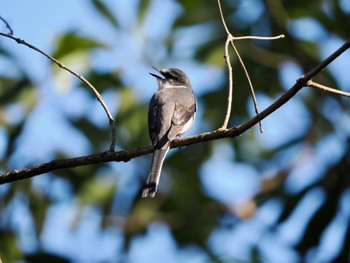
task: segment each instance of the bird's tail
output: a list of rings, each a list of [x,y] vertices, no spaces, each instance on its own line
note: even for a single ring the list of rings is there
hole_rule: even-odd
[[[147,181],[142,193],[142,197],[154,197],[157,190],[158,185],[164,160],[167,153],[170,145],[164,149],[156,149],[153,154],[151,165],[149,172]]]

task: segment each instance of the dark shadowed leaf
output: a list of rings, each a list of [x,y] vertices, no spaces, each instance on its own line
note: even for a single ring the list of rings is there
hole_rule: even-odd
[[[96,9],[103,17],[115,27],[118,27],[118,21],[115,16],[111,11],[109,7],[108,7],[104,1],[98,0],[92,0],[92,2]]]

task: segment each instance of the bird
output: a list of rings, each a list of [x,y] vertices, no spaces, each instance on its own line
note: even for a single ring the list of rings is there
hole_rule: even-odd
[[[154,197],[156,193],[164,160],[170,148],[170,143],[176,138],[178,138],[186,132],[193,125],[195,118],[195,114],[197,110],[197,104],[189,78],[183,71],[177,68],[168,68],[160,69],[153,67],[162,76],[152,73],[148,73],[157,79],[158,89],[151,98],[148,111],[148,127],[150,137],[154,150],[147,180],[142,192],[142,197]]]

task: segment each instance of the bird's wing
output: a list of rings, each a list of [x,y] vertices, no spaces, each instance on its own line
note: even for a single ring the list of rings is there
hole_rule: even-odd
[[[153,145],[155,146],[158,142],[158,135],[160,127],[159,116],[159,107],[160,105],[158,104],[156,96],[153,96],[150,102],[148,112],[148,122],[149,134]]]
[[[149,132],[153,145],[158,149],[164,148],[169,141],[168,136],[167,137],[168,132],[171,128],[172,124],[172,119],[175,109],[175,103],[171,101],[164,103],[158,96],[154,96],[151,100],[148,114],[149,116],[148,120],[149,128]]]
[[[169,140],[173,140],[176,136],[180,135],[181,132],[183,128],[191,118],[193,118],[195,111],[195,106],[189,108],[177,102],[176,104],[175,102],[175,106],[173,114],[171,121],[171,126],[168,132],[168,136],[167,136]]]
[[[181,126],[187,123],[188,120],[192,117],[194,112],[189,108],[177,102],[176,104],[175,102],[175,109],[172,118],[172,124],[177,126]]]
[[[182,129],[194,115],[196,108],[195,100],[191,100],[192,106],[187,100],[191,99],[193,93],[185,94],[185,96],[181,93],[181,97],[177,97],[179,93],[174,94],[172,90],[164,90],[157,92],[152,98],[149,106],[148,119],[149,133],[154,146],[159,149],[164,147],[177,136],[181,133]],[[184,103],[179,102],[184,100]]]

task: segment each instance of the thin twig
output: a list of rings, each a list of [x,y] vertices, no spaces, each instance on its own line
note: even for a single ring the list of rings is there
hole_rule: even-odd
[[[244,36],[236,37],[232,36],[233,40],[244,40],[248,39],[261,40],[272,40],[281,39],[285,37],[284,33],[279,35],[270,37],[264,36]]]
[[[220,14],[223,25],[227,34],[230,35],[230,31],[229,31],[227,26],[225,20],[222,9],[220,0],[217,0]]]
[[[307,83],[307,86],[314,88],[320,89],[327,92],[334,94],[340,95],[343,96],[350,97],[350,93],[348,92],[340,91],[333,88],[331,88],[327,86],[314,82],[311,80],[310,79]]]
[[[6,27],[9,31],[8,35],[13,35],[13,30],[12,29],[6,20],[0,16],[0,20],[1,20],[5,23]]]
[[[230,117],[232,105],[233,87],[233,74],[229,53],[229,45],[231,40],[230,37],[231,35],[226,24],[225,20],[221,6],[220,0],[218,0],[218,4],[221,18],[223,25],[228,36],[227,37],[225,44],[225,55],[224,57],[228,68],[229,82],[228,92],[227,103],[227,108],[226,113],[223,124],[222,123],[221,129],[223,130],[227,129],[228,124]]]
[[[258,103],[255,94],[254,90],[249,74],[241,57],[233,42],[234,41],[230,41],[231,45],[235,52],[242,67],[245,73],[247,80],[249,84],[250,89],[253,101],[255,112],[257,114],[259,114],[258,105]],[[259,122],[259,128],[261,133],[263,133],[263,127],[261,122]]]
[[[0,35],[11,39],[15,41],[19,44],[22,44],[40,53],[52,61],[56,64],[61,68],[69,72],[78,78],[88,86],[94,93],[98,100],[102,106],[109,120],[109,124],[111,128],[111,138],[110,151],[114,151],[116,143],[116,130],[115,123],[114,119],[111,114],[102,97],[95,87],[87,80],[81,75],[66,66],[61,62],[51,56],[33,45],[19,38],[17,38],[11,35],[5,34],[0,32]]]
[[[227,65],[229,78],[229,84],[227,102],[227,109],[224,121],[222,127],[221,125],[221,129],[227,129],[228,124],[230,117],[232,104],[233,84],[233,72],[232,68],[229,54],[229,50],[230,38],[228,37],[225,44],[225,60]]]
[[[317,66],[305,75],[299,78],[294,85],[272,104],[260,113],[242,125],[224,130],[220,129],[185,138],[181,138],[176,140],[171,143],[171,148],[181,147],[203,142],[225,138],[233,138],[240,135],[281,107],[299,92],[303,87],[307,86],[308,82],[325,68],[345,51],[350,48],[350,39],[346,43]],[[19,170],[10,171],[0,175],[0,184],[3,184],[27,178],[61,169],[65,169],[80,166],[89,165],[113,161],[122,162],[126,162],[134,158],[148,154],[154,151],[152,146],[147,146],[147,147],[121,151],[117,152],[106,152],[85,156],[75,158],[55,160],[32,167]]]

